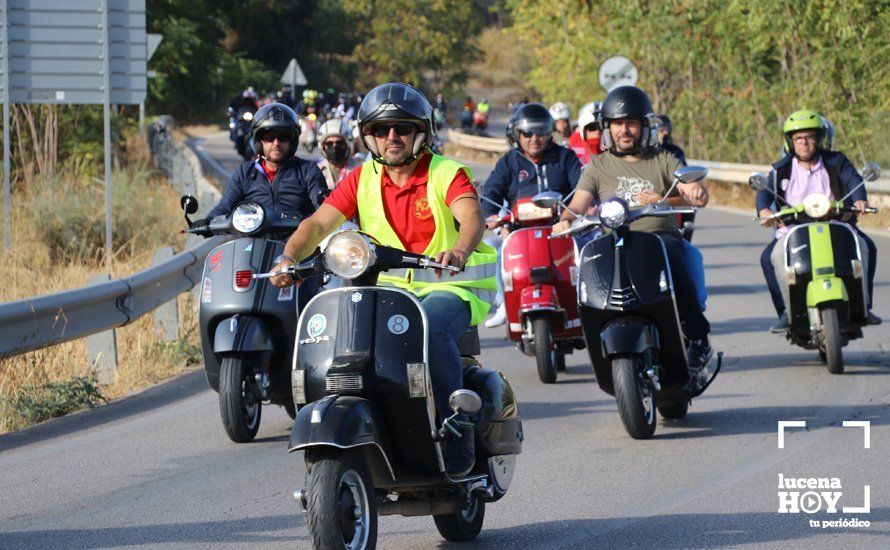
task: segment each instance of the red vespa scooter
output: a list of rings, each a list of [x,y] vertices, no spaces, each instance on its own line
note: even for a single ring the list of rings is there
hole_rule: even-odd
[[[519,199],[514,206],[516,212],[510,212],[499,221],[512,231],[502,243],[501,273],[505,298],[508,336],[525,355],[535,356],[540,380],[548,384],[556,382],[557,371],[565,371],[565,355],[585,347],[577,304],[576,283],[578,276],[575,245],[573,239],[549,239],[552,224],[557,220],[557,207],[546,208],[538,207],[532,202],[536,197]]]

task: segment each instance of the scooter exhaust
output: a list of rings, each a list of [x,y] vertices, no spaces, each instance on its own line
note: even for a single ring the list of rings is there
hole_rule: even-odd
[[[306,494],[305,489],[297,489],[293,492],[293,496],[295,500],[300,506],[302,511],[306,513],[307,509]]]

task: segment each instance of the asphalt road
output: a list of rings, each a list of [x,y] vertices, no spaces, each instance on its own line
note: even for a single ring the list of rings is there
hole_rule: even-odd
[[[597,388],[583,351],[568,357],[568,371],[552,386],[539,383],[532,358],[523,356],[504,340],[504,329],[482,329],[482,364],[506,372],[519,398],[526,438],[511,490],[502,501],[488,507],[483,531],[476,542],[462,545],[444,544],[429,518],[382,517],[378,546],[389,549],[453,548],[887,548],[890,541],[890,324],[865,329],[865,337],[844,348],[847,374],[831,376],[814,353],[793,347],[765,330],[774,318],[757,259],[770,234],[745,215],[711,207],[700,213],[696,240],[705,257],[710,296],[707,314],[713,326],[713,345],[726,353],[724,370],[704,396],[694,401],[686,420],[660,421],[654,440],[632,441],[621,426],[614,400]],[[133,546],[173,548],[308,548],[306,523],[290,493],[304,482],[302,455],[285,453],[291,421],[281,409],[266,408],[258,440],[239,446],[228,441],[220,425],[217,398],[197,371],[118,403],[0,438],[0,548],[98,548]],[[837,513],[778,513],[778,475],[795,478],[837,478],[841,486]],[[233,167],[233,151],[223,133],[201,144],[227,171]],[[890,321],[890,273],[878,269],[876,312]],[[777,421],[806,420],[806,428],[788,429],[784,449],[777,448]],[[847,420],[870,421],[870,448],[864,449],[864,429],[841,426]],[[868,527],[821,527],[822,520],[869,521]],[[843,512],[841,507],[863,506],[866,485],[870,488],[869,511]],[[890,238],[875,236],[879,251],[890,251]],[[484,178],[485,165],[477,165],[477,177]],[[816,508],[811,497],[803,506]]]

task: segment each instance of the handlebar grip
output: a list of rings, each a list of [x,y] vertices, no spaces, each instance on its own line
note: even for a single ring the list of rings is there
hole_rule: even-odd
[[[873,213],[878,213],[879,209],[876,207],[867,207],[865,210],[866,213],[870,213],[875,214]]]

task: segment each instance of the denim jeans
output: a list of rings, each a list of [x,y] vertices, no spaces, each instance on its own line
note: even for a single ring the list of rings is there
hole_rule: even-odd
[[[463,387],[461,360],[457,343],[469,327],[470,319],[469,305],[455,294],[445,291],[435,291],[419,299],[426,314],[428,323],[428,354],[429,368],[438,419],[436,423],[440,423],[452,413],[448,404],[449,398],[452,392]]]

